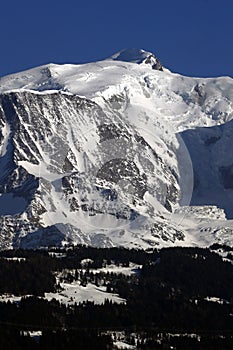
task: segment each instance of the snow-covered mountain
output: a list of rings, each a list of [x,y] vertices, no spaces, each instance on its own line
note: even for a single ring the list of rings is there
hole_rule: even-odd
[[[1,78],[0,85],[0,247],[36,247],[74,243],[90,244],[96,246],[109,246],[118,245],[147,248],[159,245],[206,245],[217,242],[233,245],[232,227],[233,207],[233,147],[232,130],[233,108],[233,81],[230,77],[214,78],[191,78],[172,73],[163,67],[155,55],[143,50],[130,49],[122,51],[102,61],[80,65],[62,65],[50,64]]]

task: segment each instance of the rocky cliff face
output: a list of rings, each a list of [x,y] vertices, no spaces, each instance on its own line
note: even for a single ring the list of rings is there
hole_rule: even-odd
[[[231,152],[227,152],[231,144],[229,135],[231,126],[232,111],[233,84],[231,78],[207,79],[185,78],[164,70],[155,56],[142,50],[122,52],[104,61],[83,65],[48,65],[0,79],[0,194],[0,247],[36,247],[74,243],[90,244],[96,246],[124,245],[145,248],[157,245],[184,244],[204,244],[216,241],[228,242],[232,230],[221,236],[212,234],[216,227],[225,230],[229,223],[216,209],[210,212],[215,213],[208,224],[209,235],[203,236],[203,213],[206,205],[217,205],[227,210],[228,203],[226,196],[220,204],[219,196],[212,200],[215,189],[232,191],[231,170],[233,162]],[[194,218],[190,202],[194,205],[201,205]],[[212,192],[208,190],[207,181],[212,187]],[[194,169],[194,194],[193,189],[193,165]],[[213,180],[209,175],[212,171]]]
[[[163,152],[169,153],[169,157],[164,158],[146,140],[135,128],[115,115],[108,116],[99,105],[94,102],[77,96],[58,92],[41,94],[23,91],[1,94],[1,121],[3,130],[10,130],[7,134],[3,131],[1,136],[2,152],[2,168],[1,184],[2,200],[9,201],[9,211],[15,200],[20,202],[13,213],[6,210],[2,218],[7,217],[12,223],[12,237],[16,234],[15,244],[21,245],[21,238],[36,231],[42,232],[45,227],[57,224],[72,224],[62,228],[64,239],[70,239],[70,230],[75,232],[75,241],[81,243],[91,243],[92,239],[88,235],[83,239],[84,235],[90,230],[91,235],[101,234],[100,241],[102,241],[102,235],[108,237],[108,232],[113,226],[117,234],[124,234],[123,228],[140,216],[142,206],[145,216],[153,217],[159,212],[144,198],[146,193],[156,198],[170,210],[179,199],[178,169],[172,168],[168,158],[175,158],[175,152],[171,145],[164,145]],[[57,229],[58,236],[61,237],[61,230]],[[114,244],[108,239],[108,245]],[[3,230],[7,229],[3,223]]]

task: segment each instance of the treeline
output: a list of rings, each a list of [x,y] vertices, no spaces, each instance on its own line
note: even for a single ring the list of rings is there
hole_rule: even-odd
[[[42,336],[38,337],[31,337],[29,333],[20,331],[22,330],[6,327],[0,327],[0,348],[6,350],[72,350],[76,349],[85,350],[109,350],[113,348],[113,342],[111,336],[102,334],[100,332],[91,330],[86,331],[61,330],[52,331],[52,330],[44,330]]]
[[[133,326],[140,327],[144,329],[152,328],[177,332],[197,333],[201,331],[214,331],[215,333],[221,331],[228,331],[233,329],[233,323],[231,314],[232,310],[232,303],[223,305],[216,303],[200,300],[196,302],[183,297],[176,297],[170,298],[162,294],[162,289],[155,295],[147,292],[139,294],[141,298],[147,295],[149,299],[145,302],[136,295],[133,301],[128,301],[126,305],[122,304],[114,304],[110,301],[106,300],[103,305],[94,305],[93,302],[86,302],[72,306],[73,307],[62,305],[57,301],[53,300],[49,302],[46,300],[33,297],[23,298],[19,304],[15,303],[0,303],[0,323],[25,325],[25,330],[28,327],[35,327],[36,329],[51,328],[73,328],[78,329],[82,328],[89,329],[126,329]]]
[[[45,292],[52,292],[56,290],[56,282],[54,273],[68,269],[77,270],[83,268],[82,260],[86,259],[90,259],[89,267],[93,269],[100,268],[113,263],[116,265],[128,266],[130,262],[139,264],[143,264],[149,259],[153,259],[154,253],[150,254],[141,250],[132,250],[121,248],[113,248],[107,249],[95,248],[83,246],[73,247],[65,250],[56,248],[49,251],[41,250],[24,250],[20,249],[16,250],[0,251],[0,294],[29,295],[34,295],[43,296]],[[86,274],[80,277],[85,285]],[[71,282],[74,278],[70,273],[70,278],[67,282]],[[9,260],[14,258],[18,258],[18,260]],[[60,253],[62,257],[57,257]]]
[[[231,335],[219,336],[214,336],[209,334],[198,337],[184,336],[177,335],[172,337],[168,335],[166,335],[161,339],[158,337],[147,338],[139,343],[137,349],[144,350],[166,350],[170,349],[183,350],[232,350],[233,338]]]
[[[38,254],[30,256],[29,260],[12,260],[0,259],[0,294],[8,293],[13,294],[17,296],[30,294],[34,295],[43,296],[44,292],[55,291],[56,280],[54,276],[53,270],[53,266],[50,258],[45,256],[41,256]]]
[[[167,248],[160,251],[158,255],[159,263],[155,264],[151,264],[150,261],[143,265],[141,276],[141,281],[145,280],[148,284],[148,280],[150,280],[151,285],[162,283],[176,289],[176,291],[188,297],[194,297],[199,298],[208,296],[209,297],[217,297],[229,300],[233,297],[233,267],[231,263],[225,261],[217,254],[212,252],[208,249],[194,248]]]
[[[113,342],[114,336],[107,332],[103,332],[95,330],[58,330],[54,331],[50,330],[43,331],[41,336],[37,337],[30,336],[29,332],[25,332],[7,327],[0,327],[0,345],[1,349],[8,350],[72,350],[77,349],[84,350],[105,350],[118,349]],[[197,337],[193,336],[188,336],[178,335],[172,336],[168,334],[154,333],[152,337],[149,333],[139,333],[136,336],[135,334],[126,337],[127,344],[134,346],[134,349],[141,350],[166,350],[170,349],[183,350],[231,350],[233,338],[232,335],[219,335],[205,334]]]
[[[136,349],[168,349],[172,346],[176,349],[231,349],[233,345],[233,264],[223,261],[221,257],[208,249],[194,248],[168,248],[148,253],[142,251],[122,249],[103,249],[79,247],[65,250],[54,250],[53,253],[64,253],[59,257],[51,256],[51,252],[39,251],[10,251],[1,253],[3,257],[24,257],[26,261],[14,261],[1,259],[0,276],[0,288],[4,290],[14,288],[14,282],[8,282],[8,278],[13,276],[22,289],[32,290],[35,276],[37,281],[34,295],[39,295],[44,292],[55,288],[54,272],[69,268],[73,270],[64,277],[70,282],[75,278],[79,279],[83,285],[89,282],[96,284],[106,284],[108,292],[116,293],[126,300],[126,304],[115,304],[108,300],[102,305],[96,305],[92,302],[86,302],[69,306],[63,305],[54,299],[50,302],[46,300],[35,296],[23,298],[20,303],[0,302],[0,348],[7,349],[4,345],[8,338],[10,342],[19,337],[17,344],[24,344],[23,349],[48,349],[68,349],[75,346],[81,349],[113,349],[112,338],[106,335],[106,330],[128,330],[140,336],[133,341]],[[140,273],[129,276],[110,273],[97,275],[93,273],[94,266],[100,267],[114,262],[125,267],[131,262],[143,265]],[[42,330],[42,335],[37,342],[19,331]],[[202,334],[201,339],[186,337],[170,337],[167,333],[189,333]],[[91,265],[82,270],[82,259],[91,259]],[[218,302],[208,301],[207,297],[215,297]],[[91,333],[95,341],[88,340]],[[165,334],[162,339],[158,336],[161,332]]]

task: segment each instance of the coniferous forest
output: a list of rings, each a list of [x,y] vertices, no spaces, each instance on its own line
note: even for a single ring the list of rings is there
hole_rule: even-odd
[[[0,348],[6,350],[13,349],[116,349],[120,336],[124,338],[124,344],[132,349],[212,349],[225,350],[233,348],[233,281],[232,248],[215,244],[208,249],[194,248],[169,248],[147,252],[139,250],[130,250],[119,248],[102,249],[81,246],[77,247],[53,248],[46,250],[12,250],[0,252],[0,295],[9,296],[8,299],[2,299],[0,303]],[[114,303],[109,296],[101,305],[90,301],[75,302],[71,306],[55,299],[47,300],[44,293],[61,291],[63,282],[71,284],[77,280],[84,288],[89,283],[99,286],[104,286],[109,295],[117,295],[126,302]],[[139,266],[133,274],[119,273],[119,270],[132,265]],[[119,266],[118,273],[103,271],[103,266]],[[10,296],[22,297],[11,301]],[[59,282],[56,276],[60,276]]]

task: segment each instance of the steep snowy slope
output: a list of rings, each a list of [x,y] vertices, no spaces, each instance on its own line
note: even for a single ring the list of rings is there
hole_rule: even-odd
[[[223,211],[214,207],[192,208],[188,205],[216,205],[225,210],[231,219],[231,205],[233,152],[231,152],[231,120],[233,116],[233,80],[227,77],[210,79],[190,78],[171,73],[163,67],[154,55],[143,50],[124,50],[103,61],[82,65],[59,65],[51,64],[8,76],[0,79],[0,193],[1,247],[19,246],[32,247],[70,243],[82,243],[100,246],[123,245],[147,248],[156,245],[183,244],[207,244],[217,241],[232,244],[231,221],[226,219]]]

